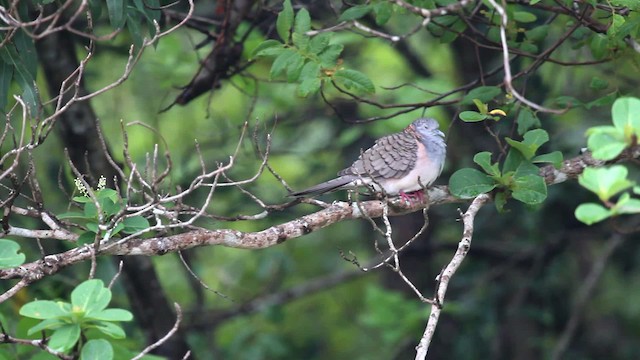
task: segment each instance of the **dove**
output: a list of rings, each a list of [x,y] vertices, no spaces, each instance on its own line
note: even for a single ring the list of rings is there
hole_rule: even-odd
[[[446,155],[446,145],[443,132],[439,130],[439,123],[433,118],[419,118],[413,122],[402,131],[385,136],[377,140],[373,146],[362,153],[359,157],[351,166],[340,171],[337,178],[316,185],[303,190],[290,193],[293,197],[314,196],[341,189],[353,189],[361,187],[368,187],[376,192],[382,192],[389,195],[398,195],[409,202],[414,195],[422,200],[422,189],[432,184],[442,172]]]

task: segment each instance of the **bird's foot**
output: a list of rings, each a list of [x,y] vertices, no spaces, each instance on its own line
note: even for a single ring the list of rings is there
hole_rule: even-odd
[[[415,200],[415,202],[423,202],[424,200],[424,192],[422,189],[415,191],[407,193],[403,191],[400,192],[399,195],[402,200],[408,202],[409,204],[413,204]]]

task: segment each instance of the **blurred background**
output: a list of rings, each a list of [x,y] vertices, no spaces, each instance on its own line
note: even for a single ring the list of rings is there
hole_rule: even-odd
[[[477,109],[464,101],[465,91],[452,94],[433,106],[420,106],[441,94],[476,81],[470,88],[503,84],[502,57],[489,9],[477,1],[464,8],[464,16],[436,17],[426,28],[418,27],[423,19],[394,4],[388,23],[378,26],[373,12],[358,20],[388,34],[409,34],[396,43],[351,28],[332,33],[332,43],[344,45],[341,63],[367,75],[375,86],[375,93],[351,97],[324,83],[322,95],[296,96],[296,84],[269,78],[271,58],[252,59],[251,53],[263,40],[277,38],[274,25],[281,1],[237,2],[233,11],[227,2],[197,1],[194,15],[199,19],[161,39],[154,48],[147,48],[126,82],[89,102],[116,161],[123,161],[122,123],[126,125],[130,155],[142,165],[155,144],[172,155],[171,187],[186,187],[201,170],[195,151],[196,140],[207,163],[226,162],[237,145],[245,120],[262,146],[267,132],[273,136],[268,165],[295,190],[332,178],[379,137],[397,131],[424,114],[437,119],[447,136],[448,154],[444,171],[436,185],[445,185],[454,170],[473,166],[472,156],[479,151],[500,152],[496,138],[518,138],[515,121],[520,111],[504,91],[487,102],[491,108],[511,109],[499,122],[464,123],[457,116],[460,111]],[[190,275],[175,252],[150,258],[128,257],[122,277],[115,284],[113,305],[132,310],[136,319],[125,327],[130,338],[120,341],[123,348],[139,349],[174,323],[173,302],[179,303],[185,313],[181,329],[157,355],[173,358],[187,347],[197,359],[412,359],[430,311],[392,270],[384,268],[364,273],[340,254],[355,254],[362,265],[380,260],[374,245],[385,241],[366,220],[348,220],[265,250],[243,250],[205,246],[182,252],[186,261],[212,293]],[[471,251],[451,283],[428,359],[637,359],[640,349],[640,248],[636,234],[615,234],[616,226],[637,227],[638,217],[629,217],[588,227],[574,219],[576,205],[596,198],[573,181],[551,186],[545,203],[533,207],[510,201],[502,213],[489,203],[478,214]],[[608,44],[601,55],[592,46],[603,34],[567,13],[572,1],[507,1],[511,11],[533,13],[534,19],[512,24],[523,32],[544,27],[544,36],[513,40],[513,73],[530,69],[514,83],[528,99],[552,108],[575,106],[562,115],[535,112],[539,125],[551,134],[544,152],[560,150],[566,159],[580,155],[587,127],[611,123],[610,105],[618,95],[638,95],[638,53]],[[402,270],[425,296],[433,295],[436,277],[451,258],[462,235],[458,212],[469,205],[464,202],[429,208],[429,229],[400,255]],[[17,310],[26,300],[65,298],[72,287],[87,277],[89,264],[79,264],[31,286],[0,306],[4,325],[19,334],[32,324],[23,319],[18,326]],[[55,135],[33,153],[47,208],[54,213],[65,212],[70,199],[59,187],[59,172],[65,167],[64,136]],[[83,78],[87,89],[94,91],[122,76],[132,35],[125,31],[111,41],[98,42]],[[198,95],[185,101],[185,93],[194,89],[192,80],[216,47],[229,49],[240,43],[241,55]],[[203,219],[198,226],[256,231],[320,210],[306,203],[269,214],[261,220],[233,221]],[[227,217],[256,214],[262,210],[238,188],[220,188],[206,212]],[[335,25],[349,4],[340,2],[293,1],[294,9],[308,8],[314,30]],[[287,189],[267,170],[245,188],[268,204],[286,203]],[[230,179],[251,178],[261,163],[250,135],[244,138]],[[419,212],[391,218],[396,243],[402,244],[421,228],[424,216]],[[576,2],[605,28],[612,20],[604,1]],[[163,27],[174,24],[188,6],[181,2],[162,13]],[[99,260],[98,277],[109,281],[117,271],[117,262],[107,258]],[[383,104],[417,104],[401,114],[365,103],[364,98]],[[625,17],[632,38],[637,35],[638,13],[631,6]],[[20,240],[29,262],[39,258],[36,242]],[[86,39],[62,32],[71,39],[80,59]],[[455,1],[412,1],[417,6],[436,8]],[[222,33],[221,24],[226,12],[235,11],[233,24]],[[66,246],[43,239],[42,244],[51,252],[63,251]],[[322,196],[323,201],[346,200],[346,191]],[[47,358],[33,349],[24,349],[20,358]],[[41,71],[36,81],[45,94],[47,79]],[[108,22],[96,21],[96,31],[109,32]],[[10,351],[0,349],[0,358],[14,358]],[[539,54],[557,45],[550,57]],[[364,119],[393,116],[370,123]],[[567,30],[578,22],[577,30],[567,35]],[[41,62],[45,49],[37,48]],[[220,33],[230,41],[222,45]]]

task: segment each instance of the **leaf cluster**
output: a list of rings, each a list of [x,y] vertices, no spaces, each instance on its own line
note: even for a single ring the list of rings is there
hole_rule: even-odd
[[[295,16],[290,0],[286,0],[277,18],[276,26],[277,32],[282,41],[272,39],[266,40],[257,46],[253,51],[253,58],[268,57],[274,58],[270,71],[270,77],[273,79],[285,74],[288,83],[298,83],[296,92],[298,96],[305,97],[319,91],[324,82],[334,82],[352,91],[370,94],[375,92],[375,88],[371,80],[364,74],[356,70],[344,68],[339,57],[344,48],[341,44],[331,43],[332,34],[327,32],[320,32],[312,37],[307,34],[311,29],[311,19],[308,11],[302,7]]]
[[[67,352],[76,346],[81,339],[81,334],[85,335],[82,339],[80,359],[113,359],[113,350],[111,345],[108,341],[100,339],[90,339],[86,341],[86,331],[92,329],[116,339],[121,339],[126,337],[124,330],[113,322],[131,321],[133,317],[129,311],[117,308],[107,308],[112,296],[110,289],[105,287],[102,281],[97,279],[91,279],[81,283],[72,291],[70,302],[45,300],[37,300],[27,303],[21,307],[19,314],[23,316],[43,320],[28,330],[28,334],[32,335],[43,331],[50,335],[47,345],[54,351]]]

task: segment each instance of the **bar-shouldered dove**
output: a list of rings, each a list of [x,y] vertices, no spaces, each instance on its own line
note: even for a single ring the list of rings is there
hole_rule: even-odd
[[[363,152],[351,166],[339,172],[339,177],[303,190],[291,193],[293,197],[313,196],[340,189],[350,189],[367,186],[378,192],[382,189],[388,195],[399,195],[404,199],[411,200],[410,192],[417,192],[418,197],[422,198],[422,189],[433,183],[442,171],[446,154],[446,146],[443,132],[439,130],[439,125],[436,120],[429,118],[419,118],[400,132],[388,135],[378,139],[372,147]]]

